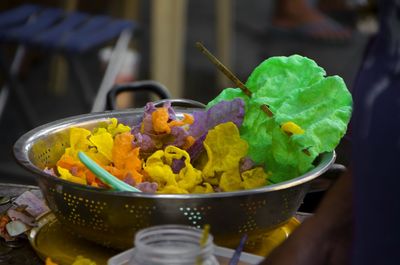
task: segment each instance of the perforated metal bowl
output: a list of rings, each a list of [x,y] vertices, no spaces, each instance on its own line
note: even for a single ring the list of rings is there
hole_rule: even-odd
[[[119,192],[90,187],[65,181],[59,178],[47,174],[42,170],[46,167],[52,167],[61,156],[68,145],[69,139],[69,128],[76,127],[92,128],[111,117],[116,117],[122,122],[130,125],[138,123],[143,113],[143,109],[132,109],[121,111],[115,111],[82,115],[64,119],[41,126],[23,135],[14,145],[14,154],[19,163],[27,169],[35,173],[39,185],[51,209],[65,227],[89,240],[108,246],[120,249],[126,249],[132,246],[135,232],[146,227],[163,224],[176,224],[191,225],[200,228],[207,224],[211,225],[211,231],[217,244],[228,247],[235,247],[244,233],[249,235],[247,246],[248,252],[262,240],[265,233],[289,220],[295,214],[303,200],[311,181],[323,173],[333,164],[335,157],[334,152],[321,155],[315,168],[306,174],[285,182],[251,190],[206,194],[189,194],[185,195],[169,194],[155,194]],[[178,108],[177,112],[179,116],[184,112],[189,113],[194,110]]]

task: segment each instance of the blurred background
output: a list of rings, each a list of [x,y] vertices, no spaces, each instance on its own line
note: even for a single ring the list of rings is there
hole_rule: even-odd
[[[121,68],[108,86],[139,80],[155,80],[165,85],[174,98],[187,98],[206,103],[217,95],[223,88],[233,86],[207,59],[194,45],[199,40],[244,82],[254,68],[264,60],[271,56],[298,54],[311,58],[326,70],[327,75],[340,75],[351,90],[367,42],[378,28],[374,1],[339,0],[333,1],[308,1],[289,0],[285,1],[237,0],[138,0],[54,1],[46,0],[28,1],[0,1],[0,23],[11,10],[25,4],[33,4],[69,12],[83,12],[93,17],[108,16],[117,20],[134,21],[136,26],[127,49],[120,58],[124,60]],[[27,102],[22,101],[11,91],[7,100],[0,100],[0,106],[3,111],[0,117],[0,182],[35,184],[34,177],[15,163],[12,152],[13,144],[22,134],[39,125],[70,116],[91,112],[94,98],[104,79],[106,65],[117,38],[106,39],[83,52],[67,53],[59,52],[43,47],[25,45],[26,53],[17,72],[12,72],[11,64],[19,46],[27,43],[4,39],[0,36],[2,55],[2,70],[0,82],[6,86],[11,71],[13,86],[23,91]],[[119,100],[119,108],[140,107],[146,102],[132,101],[129,95],[123,95]],[[348,150],[346,140],[338,148],[338,161],[348,164]],[[26,106],[31,119],[20,108]],[[76,59],[75,64],[68,60],[72,56]],[[35,34],[31,38],[41,37]],[[3,27],[0,32],[7,30]]]

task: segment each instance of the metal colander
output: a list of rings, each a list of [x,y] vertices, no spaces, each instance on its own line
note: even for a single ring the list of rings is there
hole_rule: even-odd
[[[112,117],[116,117],[119,121],[129,125],[138,124],[143,114],[143,109],[130,109],[128,110],[86,114],[64,119],[43,125],[23,135],[14,145],[14,153],[17,160],[22,166],[35,173],[40,188],[50,208],[62,224],[68,229],[85,238],[103,245],[121,249],[126,249],[132,246],[135,232],[146,227],[163,224],[178,224],[189,225],[202,228],[205,224],[209,224],[216,243],[222,246],[233,247],[237,245],[243,234],[247,233],[249,237],[246,248],[249,252],[263,239],[263,235],[272,229],[287,222],[295,214],[303,200],[311,181],[326,171],[333,163],[335,159],[335,152],[322,154],[319,158],[314,169],[303,175],[285,182],[251,190],[205,194],[152,194],[111,191],[68,182],[45,173],[43,169],[47,167],[53,167],[69,145],[69,127],[82,127],[90,129]],[[194,109],[176,108],[178,116],[184,112],[189,113]]]

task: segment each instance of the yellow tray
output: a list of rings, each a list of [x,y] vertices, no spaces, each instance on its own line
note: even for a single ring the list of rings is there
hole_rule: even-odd
[[[82,256],[90,259],[98,265],[107,264],[107,260],[111,257],[119,253],[121,251],[110,249],[86,240],[86,239],[77,237],[76,235],[71,234],[63,228],[60,222],[56,218],[53,213],[49,213],[40,219],[38,226],[32,229],[31,230],[28,236],[30,243],[41,259],[44,260],[49,257],[55,262],[60,265],[71,265],[75,260],[77,256]]]
[[[75,260],[77,256],[82,256],[96,262],[97,265],[106,265],[108,260],[112,257],[120,253],[120,251],[107,248],[71,234],[63,228],[56,218],[53,213],[49,213],[40,219],[37,227],[33,228],[28,235],[29,240],[32,246],[42,260],[45,260],[48,256],[55,262],[60,265],[71,265]],[[292,231],[298,226],[299,222],[296,218],[291,218],[289,222],[265,234],[260,235],[258,244],[245,248],[245,251],[261,256],[266,256],[278,245],[287,238]]]

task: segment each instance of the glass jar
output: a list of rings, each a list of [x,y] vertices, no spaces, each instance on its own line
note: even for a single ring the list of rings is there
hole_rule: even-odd
[[[161,225],[144,229],[137,232],[134,241],[135,246],[129,265],[185,265],[217,265],[219,264],[214,255],[214,247],[212,235],[208,235],[207,240],[203,246],[199,246],[202,239],[202,230],[193,227],[181,225]]]

